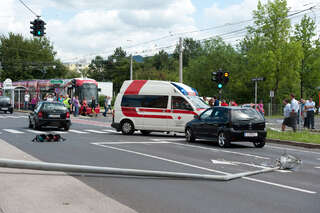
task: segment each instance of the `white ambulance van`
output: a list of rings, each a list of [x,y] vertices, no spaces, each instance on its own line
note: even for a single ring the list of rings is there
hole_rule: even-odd
[[[147,135],[151,132],[184,132],[185,126],[186,123],[194,118],[194,115],[198,115],[207,108],[209,107],[198,95],[196,90],[184,84],[174,82],[150,80],[129,80],[124,82],[119,93],[116,98],[113,115],[112,127],[126,135],[133,134],[135,130],[139,130],[142,134]]]

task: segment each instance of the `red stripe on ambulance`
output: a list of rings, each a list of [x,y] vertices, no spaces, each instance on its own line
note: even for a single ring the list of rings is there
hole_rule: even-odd
[[[128,87],[124,93],[124,95],[138,95],[141,89],[145,84],[148,81],[146,80],[134,80]]]

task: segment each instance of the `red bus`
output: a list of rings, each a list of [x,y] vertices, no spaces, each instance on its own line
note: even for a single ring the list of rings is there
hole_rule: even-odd
[[[82,105],[83,100],[86,99],[88,104],[87,111],[87,115],[92,113],[91,105],[93,96],[96,101],[96,107],[95,112],[98,113],[100,112],[100,108],[98,104],[98,83],[94,79],[84,78],[76,78],[72,79],[63,79],[31,80],[12,82],[14,89],[14,102],[16,108],[23,108],[24,100],[24,95],[27,90],[31,98],[35,96],[41,101],[47,94],[54,94],[58,96],[62,95],[64,96],[68,94],[70,98],[78,96],[81,104]],[[0,83],[0,93],[2,93],[2,83]],[[82,109],[81,106],[80,113]]]

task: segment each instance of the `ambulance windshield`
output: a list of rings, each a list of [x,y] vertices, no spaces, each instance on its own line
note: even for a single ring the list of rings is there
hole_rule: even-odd
[[[190,101],[195,107],[195,108],[200,109],[205,109],[210,107],[198,96],[184,96],[187,97]]]

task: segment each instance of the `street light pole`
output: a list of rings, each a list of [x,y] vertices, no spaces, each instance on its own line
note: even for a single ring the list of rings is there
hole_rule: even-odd
[[[183,52],[182,43],[182,39],[180,36],[179,43],[179,82],[182,83],[183,83]]]
[[[133,61],[133,57],[131,53],[130,60],[130,80],[133,80],[133,69],[132,65]]]

